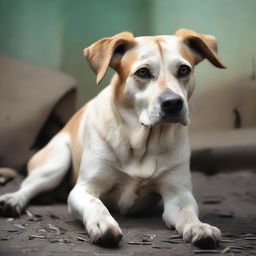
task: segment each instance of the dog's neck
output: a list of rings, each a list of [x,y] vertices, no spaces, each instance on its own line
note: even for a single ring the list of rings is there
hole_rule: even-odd
[[[149,152],[150,148],[159,149],[159,151],[165,151],[170,145],[172,140],[173,140],[176,129],[181,124],[161,124],[154,126],[149,127],[145,126],[140,123],[139,118],[136,111],[134,107],[120,104],[116,96],[115,86],[118,86],[112,84],[113,89],[112,90],[113,93],[111,101],[111,105],[113,113],[115,116],[115,120],[117,120],[118,124],[122,131],[122,135],[126,138],[130,148],[130,152],[135,156],[142,160],[147,153]]]

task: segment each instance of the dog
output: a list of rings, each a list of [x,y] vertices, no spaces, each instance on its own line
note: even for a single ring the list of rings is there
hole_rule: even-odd
[[[163,220],[169,229],[174,227],[186,242],[205,248],[215,247],[222,235],[218,228],[201,222],[198,217],[198,207],[192,193],[190,170],[190,151],[188,134],[189,114],[188,101],[196,85],[193,77],[195,65],[206,58],[217,68],[227,68],[217,54],[217,43],[215,37],[186,29],[180,29],[173,35],[135,37],[129,32],[123,32],[112,37],[101,39],[84,50],[84,54],[91,68],[96,74],[97,85],[101,82],[109,66],[116,71],[110,84],[77,112],[60,132],[42,149],[34,155],[28,163],[28,174],[18,191],[0,196],[0,216],[19,216],[31,199],[41,193],[55,188],[62,180],[72,164],[72,178],[74,186],[68,197],[68,206],[73,215],[83,222],[92,242],[104,246],[116,246],[122,237],[122,232],[117,222],[111,215],[105,204],[110,201],[123,214],[154,207],[151,197],[155,193],[160,195],[163,206]]]

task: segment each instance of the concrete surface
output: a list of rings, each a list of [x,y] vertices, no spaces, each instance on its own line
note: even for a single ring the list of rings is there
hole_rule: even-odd
[[[58,203],[49,205],[35,205],[29,206],[27,214],[23,214],[20,218],[12,219],[0,218],[0,256],[29,255],[37,256],[60,255],[99,255],[106,256],[113,255],[117,256],[122,255],[180,255],[184,256],[195,255],[256,255],[256,171],[244,171],[242,172],[219,174],[212,176],[206,176],[200,173],[194,172],[192,176],[194,187],[194,193],[199,204],[202,221],[218,226],[223,231],[223,239],[216,250],[206,251],[202,251],[195,247],[188,244],[184,243],[182,239],[177,237],[177,233],[166,228],[161,219],[161,212],[157,211],[153,211],[145,217],[127,217],[118,215],[114,215],[123,230],[124,236],[118,248],[103,248],[91,244],[87,235],[81,223],[77,221],[68,213],[66,205]],[[20,180],[19,178],[0,188],[0,194],[12,190],[19,185]]]

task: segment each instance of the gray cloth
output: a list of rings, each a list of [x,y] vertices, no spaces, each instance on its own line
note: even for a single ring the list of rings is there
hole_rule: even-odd
[[[48,141],[68,120],[75,110],[76,81],[71,77],[65,74],[47,69],[42,67],[38,67],[2,56],[0,56],[0,167],[11,167],[20,170],[24,167],[30,156]]]
[[[225,170],[230,170],[251,168],[255,169],[256,165],[256,85],[256,80],[245,78],[244,79],[236,80],[228,83],[224,83],[220,86],[216,86],[216,88],[211,88],[200,95],[192,99],[192,105],[191,112],[192,120],[190,130],[192,153],[191,165],[192,169],[198,169],[209,172]]]

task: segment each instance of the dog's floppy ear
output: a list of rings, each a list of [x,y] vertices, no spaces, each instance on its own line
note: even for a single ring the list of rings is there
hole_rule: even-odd
[[[210,35],[202,34],[200,34],[194,31],[187,29],[181,29],[177,31],[176,32],[176,36],[180,37],[187,46],[192,50],[195,64],[197,64],[205,58],[206,58],[215,66],[219,68],[227,68],[220,58],[217,53],[217,42],[214,36]]]
[[[102,39],[96,42],[89,47],[84,49],[84,54],[90,66],[97,76],[97,85],[101,82],[109,66],[115,68],[116,61],[123,55],[126,50],[135,44],[135,40],[133,34],[129,32],[123,32],[111,37]]]

